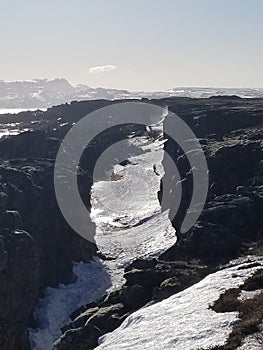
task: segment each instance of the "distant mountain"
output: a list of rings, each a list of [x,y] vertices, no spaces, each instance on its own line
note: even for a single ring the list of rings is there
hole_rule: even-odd
[[[128,93],[124,90],[97,88],[91,88],[83,84],[74,86],[72,85],[65,79],[58,78],[53,80],[39,79],[28,81],[0,81],[0,108],[45,108],[75,100],[108,99],[113,99],[122,98]]]
[[[263,89],[254,89],[250,88],[238,89],[217,88],[189,87],[176,88],[165,91],[147,92],[142,91],[134,92],[130,92],[126,90],[111,89],[105,88],[92,88],[84,84],[74,85],[70,84],[66,79],[59,78],[54,80],[40,79],[36,79],[28,81],[6,81],[0,80],[0,109],[19,108],[27,109],[32,108],[45,108],[75,100],[78,101],[84,100],[105,99],[112,100],[116,99],[147,98],[183,97],[192,97],[197,98],[204,97],[208,97],[216,95],[237,95],[241,97],[263,97]]]

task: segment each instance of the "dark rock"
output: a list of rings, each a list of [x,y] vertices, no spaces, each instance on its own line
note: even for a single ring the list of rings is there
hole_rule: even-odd
[[[125,160],[119,163],[121,166],[126,166],[131,163],[128,159]]]
[[[152,291],[156,285],[157,287],[165,278],[169,277],[169,271],[165,270],[150,269],[144,270],[138,270],[134,269],[124,274],[124,276],[127,281],[126,284],[127,286],[138,285],[142,286],[147,292],[152,292]]]
[[[230,258],[240,247],[240,239],[228,230],[222,225],[215,224],[203,222],[198,222],[191,231],[186,234],[182,244],[188,256],[200,258],[204,261],[211,263],[211,262],[225,258]]]
[[[70,319],[73,321],[74,320],[80,315],[84,312],[89,309],[95,308],[97,307],[97,303],[94,302],[84,305],[78,309],[73,312],[70,316]]]
[[[106,333],[111,331],[119,326],[123,320],[121,315],[123,315],[125,310],[123,304],[118,304],[110,306],[101,308],[87,310],[86,313],[79,316],[75,322],[70,325],[73,328],[68,329],[58,341],[54,345],[54,350],[64,350],[71,349],[69,350],[91,349],[95,348],[98,344],[98,338],[102,335]],[[84,325],[81,323],[88,317]]]
[[[125,308],[123,304],[119,303],[114,305],[99,308],[99,310],[90,317],[86,323],[86,324],[93,325],[100,329],[105,329],[105,325],[109,332],[110,330],[110,322],[109,318],[112,316],[117,314],[122,315],[125,313]]]
[[[21,229],[23,229],[23,225],[22,218],[18,211],[10,210],[6,210],[2,215],[1,221],[0,224],[3,228],[8,228],[12,230]]]
[[[139,259],[135,259],[130,265],[125,268],[125,272],[128,272],[134,269],[140,270],[153,268],[154,267],[158,264],[158,260],[156,259],[147,260]]]
[[[98,344],[98,339],[102,334],[98,328],[90,325],[85,325],[84,327],[73,329],[67,330],[65,334],[55,343],[53,349],[56,350],[90,350],[95,348]]]
[[[6,250],[4,242],[1,238],[0,241],[0,273],[5,270],[7,266],[8,256],[8,252]]]
[[[165,299],[169,297],[174,294],[175,294],[183,290],[183,288],[180,282],[180,281],[177,277],[173,277],[166,280],[161,283],[160,287],[156,287],[154,288],[152,296],[153,300],[158,301]]]
[[[136,310],[144,305],[151,300],[151,295],[140,285],[135,284],[135,285],[124,287],[120,299],[123,303],[130,310]]]
[[[88,308],[82,313],[75,318],[73,322],[63,327],[61,330],[64,334],[67,330],[72,329],[79,328],[85,325],[88,320],[99,310],[98,306],[96,306],[92,308]]]
[[[0,329],[1,349],[6,350],[25,350],[27,342],[27,326],[29,318],[38,296],[40,283],[40,261],[34,241],[30,235],[24,231],[11,231],[7,229],[0,229],[0,263],[1,267],[0,278]]]
[[[6,209],[8,200],[7,197],[6,193],[5,193],[1,191],[0,194],[0,212],[2,212]]]

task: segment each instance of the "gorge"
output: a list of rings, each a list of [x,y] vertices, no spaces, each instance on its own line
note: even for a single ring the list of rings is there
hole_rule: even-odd
[[[180,116],[193,130],[205,152],[209,171],[209,191],[206,205],[196,225],[176,240],[174,228],[179,232],[182,219],[189,206],[189,194],[192,188],[191,171],[187,162],[187,155],[182,154],[181,149],[165,133],[167,120],[164,124],[164,141],[159,133],[150,134],[143,128],[129,126],[110,130],[106,135],[100,135],[85,152],[81,161],[85,169],[78,174],[79,189],[87,208],[92,209],[93,228],[97,246],[81,238],[69,227],[59,210],[54,193],[53,174],[54,163],[60,143],[72,125],[90,112],[102,107],[119,102],[106,100],[75,102],[36,112],[25,112],[11,116],[0,115],[1,126],[11,123],[20,123],[21,130],[28,128],[26,132],[10,137],[3,137],[0,141],[1,210],[0,221],[0,286],[1,290],[0,343],[3,350],[29,350],[28,329],[32,350],[51,350],[55,341],[54,350],[92,349],[96,347],[107,350],[107,337],[100,338],[119,327],[126,328],[131,321],[134,312],[143,307],[157,308],[159,303],[170,309],[169,300],[185,290],[203,283],[204,290],[208,288],[205,277],[210,278],[233,259],[241,258],[245,261],[260,265],[260,261],[250,256],[260,252],[262,237],[263,180],[262,147],[263,99],[243,99],[233,96],[202,99],[172,98],[145,101],[165,107]],[[114,163],[114,170],[117,176],[110,181],[100,180],[93,184],[92,170],[100,154],[112,144],[128,137],[130,141],[131,157],[123,164]],[[170,203],[175,203],[177,180],[168,170],[167,155],[163,155],[162,147],[177,164],[182,180],[182,202],[177,216],[169,221],[169,213],[173,208],[160,208],[159,201],[162,197],[162,178],[170,184]],[[63,302],[72,297],[74,301],[67,310],[71,315],[62,314],[61,332],[53,331],[54,340],[47,332],[54,326],[52,297],[57,298],[66,295],[58,309],[64,309]],[[112,215],[112,197],[106,198],[102,204],[99,199],[107,196],[112,189],[116,198],[122,198],[127,207],[119,208],[119,215]],[[206,340],[205,345],[221,345],[228,335],[229,332],[217,342]],[[134,178],[138,183],[130,194],[126,194]],[[250,266],[242,278],[249,277],[254,270]],[[225,289],[231,288],[234,283],[228,282]],[[118,349],[124,348],[119,338]],[[157,345],[151,344],[151,349],[158,349]],[[74,285],[80,294],[74,294]],[[44,307],[50,302],[50,311]],[[43,321],[44,314],[50,325]],[[59,311],[54,322],[61,316]],[[77,310],[72,309],[74,303]]]

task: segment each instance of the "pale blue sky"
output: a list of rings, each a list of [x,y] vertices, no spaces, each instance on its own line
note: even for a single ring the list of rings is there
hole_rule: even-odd
[[[133,90],[151,90],[166,89],[179,86],[263,87],[263,39],[263,0],[44,0],[0,0],[0,40],[1,54],[0,79],[12,80],[21,79],[64,77],[73,83],[85,83],[91,86],[100,86],[122,88]],[[91,73],[90,68],[109,65],[117,68],[111,70],[101,69]]]

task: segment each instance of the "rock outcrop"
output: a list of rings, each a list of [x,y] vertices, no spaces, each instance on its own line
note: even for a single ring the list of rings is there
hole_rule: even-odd
[[[262,234],[263,182],[263,113],[261,100],[249,101],[223,98],[217,99],[210,98],[211,105],[206,101],[191,102],[188,110],[185,103],[177,108],[171,107],[192,129],[199,139],[205,153],[209,171],[209,190],[206,205],[197,223],[190,231],[185,234],[180,233],[181,224],[186,214],[191,198],[193,186],[192,173],[186,155],[182,155],[180,149],[169,137],[165,146],[166,150],[174,160],[180,172],[181,180],[166,171],[165,180],[169,182],[171,190],[170,195],[170,203],[174,204],[176,193],[176,183],[180,180],[183,185],[182,203],[176,216],[171,220],[178,233],[179,240],[176,246],[164,254],[163,258],[175,259],[178,254],[182,254],[189,258],[199,258],[206,263],[217,263],[238,254],[244,243],[260,240]],[[165,156],[163,163],[165,169],[168,162]]]

